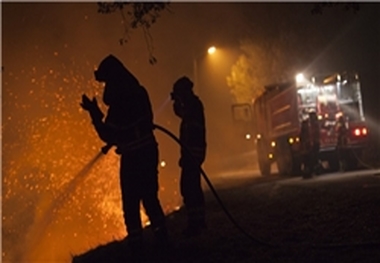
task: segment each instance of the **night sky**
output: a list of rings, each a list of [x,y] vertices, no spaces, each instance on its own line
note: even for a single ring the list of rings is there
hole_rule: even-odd
[[[232,153],[240,154],[235,142],[231,112],[231,99],[225,78],[241,52],[239,43],[246,39],[270,44],[277,42],[281,32],[295,40],[294,60],[287,61],[291,67],[296,62],[303,69],[314,72],[323,71],[357,70],[361,74],[365,113],[372,127],[378,127],[380,115],[377,105],[380,92],[380,4],[360,4],[361,9],[357,13],[340,7],[328,8],[320,15],[311,15],[312,4],[248,3],[172,3],[151,28],[150,32],[153,42],[153,54],[158,61],[155,65],[148,64],[149,55],[142,29],[130,30],[128,43],[120,46],[119,39],[125,34],[120,13],[98,14],[96,3],[6,3],[2,2],[2,148],[3,260],[42,259],[69,261],[70,254],[80,253],[99,244],[122,238],[125,234],[121,212],[118,179],[118,156],[112,151],[97,162],[86,179],[76,185],[74,190],[55,207],[54,212],[48,214],[51,200],[62,196],[62,192],[79,171],[97,154],[102,144],[95,134],[87,113],[80,109],[79,102],[83,93],[101,99],[102,85],[94,81],[93,72],[101,60],[111,53],[118,57],[149,92],[155,115],[155,122],[177,134],[180,122],[173,113],[168,97],[174,81],[184,75],[194,78],[194,57],[197,64],[197,85],[195,89],[204,103],[207,122],[208,155],[205,167],[217,171],[218,161],[229,159]],[[157,131],[161,159],[168,164],[160,168],[161,196],[166,213],[171,211],[181,203],[178,194],[178,146]],[[301,58],[313,57],[309,60],[299,60],[297,53],[307,49],[311,39],[316,47],[310,54],[298,54]],[[208,56],[206,50],[211,45],[218,47],[214,57]],[[38,249],[29,245],[35,241],[40,243]],[[48,222],[42,228],[40,222]]]

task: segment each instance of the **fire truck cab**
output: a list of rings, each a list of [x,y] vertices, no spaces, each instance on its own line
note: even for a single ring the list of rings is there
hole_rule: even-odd
[[[259,167],[262,175],[269,175],[271,171],[271,164],[276,162],[280,174],[286,175],[299,174],[302,169],[300,135],[302,122],[308,119],[310,113],[315,112],[318,116],[320,131],[320,145],[319,160],[328,164],[329,170],[339,170],[339,161],[337,155],[337,135],[336,128],[339,118],[343,116],[347,130],[347,142],[345,146],[347,162],[351,168],[356,168],[358,164],[358,158],[361,154],[362,149],[366,147],[368,131],[364,117],[359,76],[356,72],[343,72],[326,75],[314,76],[309,78],[299,75],[292,81],[265,86],[265,92],[252,103],[252,127],[255,138]]]

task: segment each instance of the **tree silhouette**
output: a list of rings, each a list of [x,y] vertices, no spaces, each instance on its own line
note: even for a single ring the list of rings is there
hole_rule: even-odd
[[[167,10],[169,6],[169,2],[98,2],[98,12],[102,14],[110,14],[116,12],[120,12],[123,20],[124,28],[124,35],[119,39],[119,43],[122,45],[128,42],[129,34],[130,29],[142,28],[143,32],[144,32],[145,40],[149,54],[149,61],[153,66],[157,61],[153,54],[153,43],[152,38],[149,32],[149,28],[156,22],[160,15],[163,10]]]
[[[283,31],[275,38],[265,38],[261,40],[255,39],[246,39],[241,42],[240,47],[242,54],[231,68],[231,72],[227,79],[227,84],[231,89],[231,93],[234,103],[250,103],[264,91],[264,86],[270,84],[278,83],[289,80],[294,77],[296,72],[302,68],[306,61],[310,60],[313,54],[312,49],[314,46],[311,39],[308,40],[309,45],[304,41],[305,45],[300,46],[298,37],[294,34],[288,31]]]
[[[342,11],[342,16],[348,18],[353,16],[346,11],[353,11],[354,16],[360,9],[360,3],[315,3],[310,6],[310,13],[306,14],[298,14],[300,18],[281,20],[281,22],[271,23],[264,32],[257,27],[251,28],[250,36],[240,41],[240,49],[242,54],[231,68],[230,75],[226,78],[232,97],[233,103],[250,103],[262,93],[265,85],[277,83],[289,80],[294,77],[298,70],[303,70],[315,58],[320,51],[332,38],[333,34],[328,34],[326,30],[316,30],[323,25],[317,24],[313,27],[309,25],[307,20],[312,21],[319,14],[329,17],[328,10]]]
[[[346,11],[351,11],[351,10],[355,13],[357,13],[360,9],[360,3],[355,2],[353,3],[349,3],[329,2],[322,2],[320,3],[315,3],[311,11],[312,14],[323,14],[324,11],[329,8],[341,8]]]

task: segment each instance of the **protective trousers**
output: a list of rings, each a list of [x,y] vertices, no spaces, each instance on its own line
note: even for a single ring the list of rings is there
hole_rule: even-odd
[[[129,242],[139,242],[142,238],[142,226],[140,212],[140,202],[141,202],[150,221],[153,231],[157,238],[165,239],[167,235],[165,220],[165,216],[158,198],[158,172],[157,168],[158,162],[158,151],[157,144],[153,143],[129,152],[123,152],[121,156],[120,177],[122,199],[122,203],[124,214],[124,219],[128,235]]]
[[[187,160],[187,158],[183,158],[181,164],[182,169],[181,172],[180,185],[180,189],[183,200],[188,216],[188,227],[205,227],[205,201],[204,196],[201,185],[201,177],[200,164],[195,164],[194,160]]]

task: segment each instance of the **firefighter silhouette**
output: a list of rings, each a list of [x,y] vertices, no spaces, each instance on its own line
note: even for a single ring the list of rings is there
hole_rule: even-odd
[[[310,168],[312,172],[313,173],[318,174],[320,169],[319,159],[320,143],[320,127],[318,118],[316,112],[315,113],[314,111],[309,113],[309,119],[310,139],[311,146],[310,153]]]
[[[205,159],[206,151],[206,135],[204,111],[203,105],[200,99],[193,92],[193,83],[188,77],[181,77],[174,83],[171,97],[174,102],[173,107],[174,113],[181,119],[180,130],[180,143],[185,146],[181,148],[181,154],[179,164],[181,168],[180,189],[181,194],[188,218],[188,224],[183,233],[186,236],[192,236],[200,234],[202,229],[206,228],[205,215],[205,203],[204,196],[201,185],[201,173],[200,168]]]
[[[348,129],[347,128],[346,122],[344,116],[340,116],[338,119],[336,126],[337,144],[336,148],[339,162],[340,166],[340,170],[345,171],[347,166],[346,159],[346,152],[345,148],[347,144]]]
[[[127,241],[133,255],[141,257],[143,248],[142,225],[140,214],[140,204],[141,202],[150,220],[154,234],[161,244],[168,239],[164,213],[158,198],[158,146],[153,131],[153,115],[148,94],[144,87],[140,85],[138,81],[116,57],[110,55],[102,60],[98,68],[94,73],[97,82],[105,82],[103,101],[108,107],[107,116],[103,122],[104,116],[99,107],[95,98],[90,100],[84,93],[81,104],[82,108],[88,111],[98,136],[109,146],[117,146],[116,153],[121,155],[120,166],[120,182],[125,225],[128,233]]]
[[[312,171],[310,154],[311,150],[311,140],[310,136],[309,119],[307,118],[301,122],[300,138],[301,150],[301,161],[303,165],[303,177],[308,179],[311,175]]]

